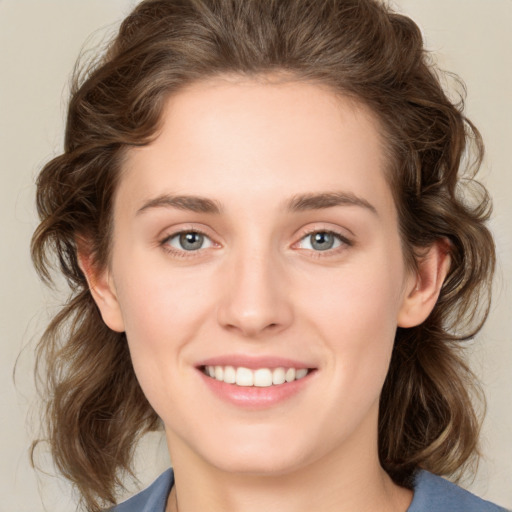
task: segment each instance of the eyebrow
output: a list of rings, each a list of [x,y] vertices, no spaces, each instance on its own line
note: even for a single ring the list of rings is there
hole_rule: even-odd
[[[314,193],[295,195],[286,203],[286,209],[293,212],[324,209],[339,206],[356,206],[364,208],[370,211],[374,214],[378,215],[376,208],[366,200],[348,192],[326,192],[322,193]],[[147,201],[137,211],[137,215],[149,209],[167,207],[199,213],[218,214],[222,213],[222,207],[220,203],[205,197],[185,195],[174,195],[164,194]]]
[[[155,208],[170,207],[199,213],[220,214],[222,209],[219,203],[210,199],[198,196],[182,195],[172,195],[164,194],[145,202],[137,211],[137,215],[149,209]]]
[[[314,193],[298,195],[295,196],[288,202],[287,207],[290,211],[303,211],[321,209],[325,209],[337,206],[356,206],[364,208],[372,212],[373,214],[378,215],[376,208],[366,200],[355,195],[355,194],[348,192],[326,192],[324,193]]]

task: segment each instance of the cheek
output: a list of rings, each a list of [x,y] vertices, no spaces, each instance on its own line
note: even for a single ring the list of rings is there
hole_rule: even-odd
[[[200,287],[194,283],[162,276],[147,272],[135,273],[124,281],[119,295],[125,321],[126,335],[132,362],[137,379],[146,397],[159,416],[168,424],[183,419],[180,415],[195,399],[188,388],[181,386],[188,376],[186,362],[191,340],[195,339],[204,323],[205,296]],[[169,419],[170,410],[173,415],[173,420]],[[179,394],[174,393],[179,388]]]
[[[401,305],[403,273],[399,257],[394,264],[392,258],[380,265],[367,263],[342,269],[335,275],[330,276],[322,290],[318,289],[308,300],[308,319],[321,333],[324,342],[333,353],[334,372],[339,382],[339,390],[350,390],[350,400],[355,402],[367,394],[370,400],[372,395],[379,394],[387,373],[397,326],[397,316]]]
[[[400,257],[396,258],[389,254],[370,255],[368,257],[359,259],[337,269],[323,269],[316,274],[312,273],[304,285],[301,294],[304,298],[302,306],[311,312],[310,317],[315,318],[327,328],[332,330],[333,336],[337,332],[348,334],[346,341],[353,340],[360,344],[362,335],[371,344],[372,338],[364,336],[364,333],[377,332],[388,333],[396,329],[398,312],[401,306],[404,274]]]
[[[186,272],[170,272],[159,264],[149,265],[145,262],[140,262],[135,258],[129,258],[129,268],[123,268],[122,264],[118,265],[119,274],[122,278],[116,286],[119,302],[123,316],[127,338],[134,367],[142,386],[160,379],[167,379],[169,368],[173,367],[175,373],[177,365],[181,364],[183,351],[191,340],[197,336],[198,330],[204,325],[209,309],[209,299],[208,282]]]
[[[164,253],[152,253],[149,258],[147,249],[137,250],[118,260],[116,269],[120,279],[116,286],[119,301],[125,322],[127,332],[139,335],[149,340],[157,338],[163,341],[177,332],[183,333],[183,327],[194,322],[197,318],[208,295],[208,280],[189,269],[171,268]]]

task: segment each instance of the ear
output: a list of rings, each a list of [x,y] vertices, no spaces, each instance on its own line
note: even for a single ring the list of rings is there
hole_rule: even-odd
[[[399,311],[397,322],[399,327],[413,327],[418,325],[425,321],[433,309],[439,296],[442,286],[450,267],[449,242],[446,238],[435,242],[428,249],[418,260],[416,272],[412,273],[407,283],[405,294],[402,305]]]
[[[93,264],[93,259],[90,251],[84,250],[84,244],[80,242],[78,252],[78,263],[87,280],[90,291],[99,309],[105,324],[111,329],[118,332],[124,332],[125,328],[120,306],[117,297],[117,293],[113,281],[111,273],[109,269],[98,271]]]

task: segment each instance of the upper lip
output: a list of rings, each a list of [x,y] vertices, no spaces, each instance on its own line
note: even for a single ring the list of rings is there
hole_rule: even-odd
[[[249,369],[270,368],[279,368],[279,367],[300,369],[305,368],[310,369],[315,367],[311,365],[294,359],[275,356],[253,356],[232,354],[212,357],[199,362],[197,366],[199,367],[210,366],[223,366],[244,367]]]

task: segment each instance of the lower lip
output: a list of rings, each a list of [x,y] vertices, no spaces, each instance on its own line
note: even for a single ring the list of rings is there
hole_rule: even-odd
[[[306,376],[298,380],[284,383],[280,385],[274,385],[266,387],[247,386],[247,387],[230,384],[220,381],[206,375],[199,368],[199,372],[204,382],[213,393],[223,400],[240,407],[251,409],[255,409],[268,408],[283,403],[299,393],[303,389],[308,386],[316,372],[314,370],[309,372]]]

